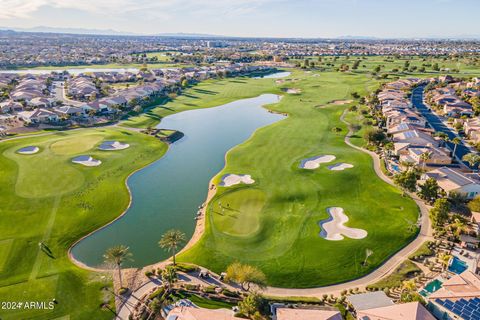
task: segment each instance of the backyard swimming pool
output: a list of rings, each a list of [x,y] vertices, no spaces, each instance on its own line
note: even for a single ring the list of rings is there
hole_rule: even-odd
[[[448,270],[457,274],[461,274],[462,273],[469,268],[466,262],[454,256],[451,260],[449,265]]]
[[[435,279],[427,284],[420,292],[421,295],[425,297],[438,290],[442,287],[442,281]]]

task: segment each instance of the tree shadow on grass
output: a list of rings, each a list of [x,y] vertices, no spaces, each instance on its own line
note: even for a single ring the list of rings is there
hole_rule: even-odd
[[[192,89],[195,91],[203,94],[214,95],[218,94],[218,92],[204,89]]]

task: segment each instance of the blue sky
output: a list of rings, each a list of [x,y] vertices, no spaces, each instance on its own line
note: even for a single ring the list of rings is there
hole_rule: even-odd
[[[143,34],[170,33],[201,33],[236,36],[301,37],[334,37],[347,35],[360,36],[393,37],[412,37],[480,35],[480,26],[478,15],[480,8],[480,0],[0,0],[0,26],[23,28],[39,26],[100,29],[113,29],[119,31]]]

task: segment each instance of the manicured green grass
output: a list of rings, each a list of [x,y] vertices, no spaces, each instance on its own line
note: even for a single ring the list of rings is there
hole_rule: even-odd
[[[368,288],[375,289],[379,289],[381,290],[385,288],[393,288],[402,286],[403,281],[408,280],[413,277],[414,274],[421,272],[421,269],[412,262],[406,259],[401,265],[396,268],[394,272],[380,281],[376,283],[369,285]]]
[[[223,308],[227,309],[231,309],[235,304],[230,303],[223,301],[204,298],[194,294],[191,294],[184,292],[180,293],[178,293],[174,296],[179,299],[188,299],[198,306],[202,308],[211,309],[219,309]]]
[[[290,118],[260,130],[249,140],[228,153],[226,168],[215,178],[217,183],[224,173],[250,173],[257,183],[247,187],[220,188],[212,204],[225,196],[232,209],[241,209],[228,217],[214,217],[215,205],[209,206],[206,234],[195,247],[182,256],[179,260],[194,262],[222,272],[230,262],[237,260],[259,266],[267,275],[269,283],[274,285],[307,287],[343,281],[360,276],[370,271],[414,236],[405,218],[411,221],[417,218],[417,209],[412,201],[402,198],[398,190],[380,181],[375,175],[369,156],[347,147],[342,140],[348,129],[338,119],[347,106],[327,105],[330,100],[350,99],[350,93],[356,91],[363,95],[377,88],[381,81],[373,79],[367,72],[345,73],[324,72],[318,77],[297,70],[288,79],[298,78],[299,82],[276,85],[274,79],[259,79],[243,78],[206,81],[187,90],[185,94],[143,115],[126,121],[124,126],[143,127],[157,124],[162,117],[179,111],[219,105],[238,99],[256,96],[263,93],[281,93],[280,88],[302,88],[300,95],[285,95],[281,102],[271,108],[290,114]],[[68,247],[81,237],[118,216],[128,205],[128,195],[124,182],[128,174],[161,156],[167,147],[154,138],[119,128],[105,128],[59,132],[46,136],[39,135],[0,143],[0,297],[4,300],[48,300],[55,297],[59,303],[54,310],[0,312],[1,319],[35,318],[48,319],[68,316],[72,319],[111,319],[112,314],[99,308],[102,301],[112,301],[100,288],[111,283],[109,277],[74,267],[67,257]],[[363,240],[328,241],[320,238],[318,221],[327,217],[325,209],[330,206],[342,206],[351,220],[346,225],[367,230],[370,234]],[[338,162],[353,163],[355,168],[333,173],[324,165],[313,172],[297,168],[302,158],[322,154],[335,154]],[[96,149],[96,135],[105,140],[117,140],[129,143],[131,148],[116,152],[102,152]],[[89,168],[70,163],[72,157],[86,153],[103,161],[102,166]],[[15,151],[27,145],[39,145],[41,150],[37,155],[19,155]],[[43,240],[53,252],[54,259],[39,251],[38,244]],[[366,248],[374,250],[367,267],[361,266]],[[332,133],[332,127],[342,127],[342,133]],[[70,139],[78,144],[63,143]]]
[[[290,114],[287,119],[256,131],[253,138],[236,147],[227,154],[227,165],[214,179],[217,184],[223,174],[230,173],[250,174],[256,182],[254,186],[220,188],[208,208],[205,234],[195,246],[179,257],[180,261],[189,261],[221,272],[232,262],[239,261],[257,266],[266,273],[270,285],[292,287],[310,287],[338,283],[359,277],[371,271],[415,237],[415,231],[409,230],[407,220],[414,221],[418,218],[418,209],[413,201],[402,196],[400,191],[380,180],[374,173],[370,156],[347,146],[343,140],[348,128],[340,120],[341,115],[348,105],[329,105],[321,107],[330,101],[350,98],[350,93],[354,91],[364,94],[378,86],[378,81],[360,74],[321,73],[315,78],[312,73],[296,72],[290,77],[300,79],[294,83],[281,86],[300,88],[303,92],[298,95],[285,95],[280,103],[270,107],[274,110]],[[326,209],[332,206],[343,207],[350,220],[346,226],[368,230],[368,236],[360,241],[347,238],[341,241],[328,241],[319,236],[320,229],[318,222],[328,217]],[[324,154],[334,154],[337,158],[333,163],[344,162],[354,164],[354,168],[337,172],[328,170],[326,165],[311,171],[298,168],[301,159]],[[238,207],[241,203],[255,202],[258,197],[256,189],[264,192],[265,204],[255,220]],[[217,201],[225,205],[223,197],[227,197],[232,211],[237,210],[233,219],[218,216]],[[374,250],[367,266],[362,265],[366,249]],[[244,218],[251,223],[250,228],[243,223],[237,225],[230,220]],[[333,127],[343,128],[340,133],[331,132]],[[245,237],[244,230],[256,230]],[[255,190],[250,196],[244,192],[249,189]]]
[[[214,223],[217,227],[222,228],[224,233],[234,236],[244,236],[242,237],[252,236],[260,229],[260,218],[265,202],[265,193],[261,190],[250,188],[246,188],[244,189],[239,189],[234,192],[227,192],[222,194],[217,200],[211,204],[211,211]]]
[[[128,130],[104,128],[77,130],[2,142],[0,146],[0,192],[1,196],[0,217],[0,301],[50,301],[55,297],[58,302],[54,310],[32,310],[0,311],[1,319],[50,319],[68,315],[73,319],[108,319],[113,317],[112,312],[100,310],[101,301],[111,302],[111,297],[100,288],[111,285],[109,275],[82,270],[73,265],[67,256],[67,249],[83,235],[107,223],[120,214],[128,205],[129,197],[124,182],[128,174],[155,160],[166,151],[166,145],[157,139]],[[120,151],[101,151],[96,148],[104,140],[116,140],[129,143],[131,148]],[[71,158],[81,154],[88,154],[103,161],[99,167],[85,167],[71,162]],[[32,155],[21,155],[15,151],[27,145],[40,146],[40,152]],[[52,252],[51,256],[40,250],[38,244],[42,240]]]

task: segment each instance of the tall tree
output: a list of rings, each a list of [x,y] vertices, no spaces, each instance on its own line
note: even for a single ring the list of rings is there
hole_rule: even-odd
[[[265,287],[266,283],[266,277],[264,273],[259,269],[253,266],[247,265],[236,262],[230,265],[229,265],[226,271],[227,275],[225,279],[228,281],[233,281],[241,285],[243,289],[249,291],[252,284],[256,285],[260,287]]]
[[[450,210],[450,204],[447,199],[443,198],[436,200],[433,207],[430,211],[430,217],[434,226],[437,227],[442,227],[447,220],[448,218],[448,214]]]
[[[176,254],[178,250],[179,246],[181,246],[186,240],[185,234],[179,230],[173,229],[170,230],[163,234],[161,239],[158,243],[160,247],[167,250],[167,251],[172,253],[173,259],[173,264],[175,267],[176,263]]]
[[[412,171],[408,170],[410,171],[406,171],[396,174],[394,177],[393,181],[403,189],[407,191],[414,192],[416,189],[416,185],[418,177],[417,173],[413,170]]]
[[[120,287],[123,287],[121,270],[122,264],[128,260],[132,260],[131,259],[132,254],[129,252],[129,248],[123,245],[119,245],[119,246],[112,247],[106,250],[105,254],[104,255],[104,261],[109,264],[113,264],[117,268],[120,285]]]
[[[452,152],[452,157],[455,158],[457,146],[461,143],[461,139],[457,137],[456,137],[450,141],[454,144],[454,145],[453,154]]]
[[[426,162],[430,159],[431,159],[432,155],[432,152],[428,151],[423,153],[420,156],[420,158],[422,162],[422,170],[425,171]]]
[[[420,189],[418,193],[421,199],[425,200],[430,203],[438,198],[438,194],[439,188],[438,184],[436,180],[432,178],[428,178],[425,182],[424,184],[420,185]]]

